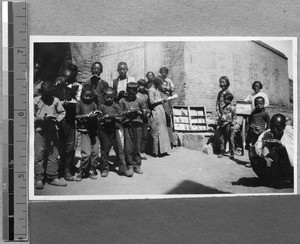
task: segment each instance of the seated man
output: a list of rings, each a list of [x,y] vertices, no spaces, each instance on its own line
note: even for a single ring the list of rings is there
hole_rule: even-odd
[[[286,181],[293,182],[293,167],[294,163],[293,154],[293,126],[286,124],[286,117],[281,114],[275,114],[271,119],[270,128],[261,134],[255,144],[255,148],[252,147],[251,153],[249,153],[249,157],[254,171],[258,176],[258,177],[264,181],[273,181],[277,182],[282,181]]]

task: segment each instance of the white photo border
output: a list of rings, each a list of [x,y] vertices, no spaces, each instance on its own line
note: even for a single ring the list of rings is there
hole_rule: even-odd
[[[159,199],[182,198],[230,197],[245,196],[259,196],[296,195],[298,191],[297,186],[297,170],[298,122],[298,103],[297,99],[298,95],[297,82],[297,37],[268,37],[252,36],[248,37],[212,36],[201,37],[197,36],[187,36],[183,37],[173,36],[100,36],[48,36],[44,35],[40,36],[36,35],[29,36],[29,56],[28,105],[29,124],[28,129],[29,140],[28,161],[28,199],[31,201],[57,201],[80,200],[123,200],[146,199]],[[33,99],[33,75],[34,43],[39,42],[57,43],[68,42],[149,42],[194,41],[199,41],[203,42],[208,41],[249,41],[252,40],[258,40],[262,41],[266,40],[279,41],[292,41],[293,57],[293,106],[294,136],[294,156],[295,160],[294,171],[294,193],[267,193],[221,194],[197,194],[155,195],[88,195],[48,195],[38,196],[34,194],[34,132],[34,121],[33,116],[34,112]]]

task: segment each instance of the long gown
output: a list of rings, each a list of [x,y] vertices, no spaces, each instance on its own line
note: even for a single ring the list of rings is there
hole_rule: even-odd
[[[165,111],[162,104],[159,104],[155,106],[154,105],[150,119],[151,131],[151,135],[153,139],[153,153],[158,155],[159,151],[161,154],[166,153],[167,153],[171,150],[171,146],[167,128],[166,123],[166,118]],[[160,92],[153,87],[152,86],[149,90],[149,96],[150,104],[152,105],[162,100],[160,93]]]
[[[173,126],[172,113],[172,106],[171,101],[166,101],[168,102],[163,103],[163,107],[165,111],[166,119],[166,124],[170,141],[171,145],[174,144]],[[166,97],[168,96],[164,93],[160,92],[160,94],[162,98]]]

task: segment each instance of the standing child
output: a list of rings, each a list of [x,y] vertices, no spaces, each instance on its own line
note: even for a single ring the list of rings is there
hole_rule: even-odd
[[[128,69],[127,63],[123,62],[119,62],[117,70],[119,74],[118,78],[114,79],[113,82],[113,87],[115,91],[116,96],[115,101],[119,102],[118,101],[123,98],[123,96],[125,93],[128,83],[132,82],[136,82],[134,78],[127,75]]]
[[[94,95],[93,90],[91,85],[86,84],[83,88],[81,99],[77,102],[76,109],[76,116],[75,118],[78,122],[78,127],[81,134],[81,160],[79,170],[75,180],[77,181],[81,181],[85,173],[89,170],[89,177],[92,179],[96,179],[96,172],[97,158],[99,154],[99,140],[97,134],[97,104],[93,101]]]
[[[236,125],[236,113],[234,105],[232,104],[233,96],[231,93],[226,93],[224,96],[224,103],[225,105],[220,109],[219,126],[221,137],[220,135],[221,145],[221,153],[217,156],[220,158],[224,156],[226,143],[229,142],[230,158],[230,159],[234,159],[234,132],[232,126]]]
[[[134,172],[142,175],[143,171],[141,169],[141,146],[143,119],[142,115],[144,110],[146,107],[142,101],[137,97],[137,93],[138,85],[134,82],[130,82],[127,86],[127,96],[120,101],[121,110],[125,116],[123,124],[124,136],[124,147],[126,163],[130,174]]]
[[[149,104],[149,99],[147,85],[147,81],[143,79],[140,79],[138,82],[138,90],[137,97],[144,103],[146,108],[145,113],[143,119],[142,136],[141,155],[141,159],[145,160],[147,159],[145,155],[146,147],[148,136],[149,119],[150,115]]]
[[[267,112],[266,112],[264,107],[265,101],[263,97],[256,97],[254,102],[255,106],[255,108],[251,114],[249,118],[249,129],[246,138],[246,145],[245,147],[248,151],[250,146],[254,146],[260,134],[266,130],[270,128],[270,117]],[[247,167],[251,167],[251,163],[247,163],[246,165]]]
[[[64,176],[65,180],[70,181],[74,181],[74,178],[71,173],[72,170],[75,169],[74,161],[75,151],[75,139],[76,133],[75,126],[76,104],[79,99],[81,94],[82,86],[77,80],[78,69],[76,65],[70,64],[64,68],[63,72],[63,76],[57,78],[54,91],[54,95],[60,100],[63,106],[66,111],[66,116],[61,122],[59,126],[60,127],[59,134],[59,143],[60,141],[59,152],[61,165],[59,170],[64,171]]]
[[[93,86],[94,90],[94,94],[96,95],[98,107],[104,103],[105,102],[104,95],[104,90],[108,87],[108,83],[101,78],[100,75],[101,75],[103,71],[103,67],[102,63],[97,61],[98,62],[94,62],[91,67],[91,73],[92,75],[88,81],[86,81],[86,84],[89,84]]]
[[[219,111],[224,107],[225,103],[224,101],[224,97],[226,93],[231,93],[231,94],[233,93],[229,90],[230,82],[227,76],[221,76],[219,80],[219,86],[221,89],[217,96],[216,109],[217,114],[220,119],[221,112]]]
[[[57,98],[52,95],[54,87],[52,81],[44,81],[41,85],[41,95],[34,98],[34,115],[35,137],[35,173],[36,183],[35,185],[36,189],[44,189],[44,176],[49,182],[49,184],[57,186],[64,186],[68,185],[62,182],[58,178],[58,138],[57,131],[58,129],[57,124],[64,118],[66,113],[58,98]]]
[[[101,117],[100,121],[101,121],[99,128],[99,134],[101,145],[101,166],[100,164],[101,177],[107,177],[109,172],[109,163],[108,158],[111,147],[113,146],[117,157],[118,157],[121,162],[121,166],[119,168],[120,174],[123,174],[129,177],[132,177],[133,173],[128,173],[123,148],[119,131],[121,127],[121,122],[119,117],[122,113],[119,104],[114,102],[115,94],[113,87],[107,87],[104,91],[105,103],[100,106]]]

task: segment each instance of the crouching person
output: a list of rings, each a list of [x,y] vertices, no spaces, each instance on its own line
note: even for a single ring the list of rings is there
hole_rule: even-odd
[[[286,181],[293,183],[294,179],[293,172],[293,167],[294,163],[293,154],[294,147],[293,142],[293,127],[290,125],[286,125],[286,119],[284,115],[280,114],[275,114],[271,119],[270,128],[261,134],[255,144],[255,147],[249,155],[252,166],[254,171],[263,182],[274,184],[279,183]]]
[[[47,181],[52,185],[59,186],[66,186],[67,184],[63,182],[58,179],[58,129],[57,124],[64,118],[66,113],[59,99],[52,95],[54,87],[53,83],[50,81],[43,81],[41,85],[41,95],[34,98],[34,114],[35,136],[35,168],[34,166],[36,182],[35,185],[36,189],[44,189],[44,182]]]

